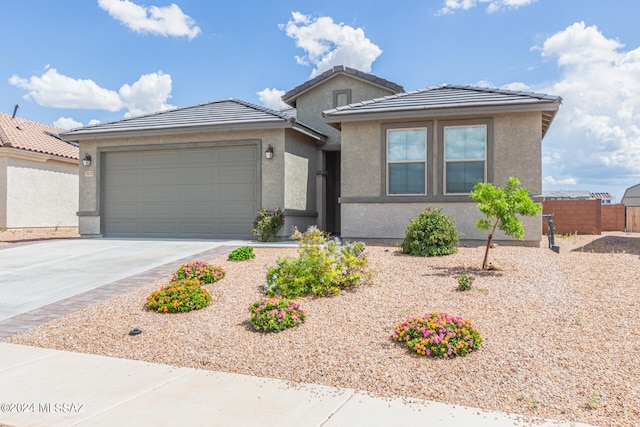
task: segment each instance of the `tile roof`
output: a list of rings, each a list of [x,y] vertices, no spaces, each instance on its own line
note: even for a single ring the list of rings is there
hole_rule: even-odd
[[[286,103],[295,107],[296,102],[295,101],[298,96],[327,80],[341,74],[345,74],[378,86],[386,89],[394,93],[404,92],[404,88],[396,83],[387,80],[368,73],[363,72],[346,66],[341,65],[339,66],[335,66],[331,69],[324,72],[313,79],[309,80],[284,94],[281,99]]]
[[[111,122],[97,124],[67,131],[60,134],[67,140],[76,140],[73,138],[99,134],[106,134],[110,136],[117,132],[141,132],[173,129],[179,131],[200,130],[204,127],[210,127],[226,129],[273,128],[280,128],[291,127],[304,133],[309,134],[320,140],[326,140],[325,135],[309,126],[299,122],[295,118],[295,110],[289,110],[277,111],[236,99],[230,99],[210,102],[202,104],[158,112]]]
[[[43,153],[73,159],[79,159],[79,150],[76,145],[63,141],[58,137],[63,129],[28,120],[20,117],[16,117],[0,112],[0,147],[9,147],[22,150]]]
[[[414,91],[401,93],[371,100],[355,103],[325,111],[323,115],[328,122],[333,123],[349,120],[357,120],[360,115],[378,115],[382,114],[403,116],[412,113],[424,114],[424,112],[448,111],[452,109],[493,108],[507,112],[513,109],[531,109],[543,111],[543,136],[550,125],[562,101],[562,97],[529,92],[520,92],[491,88],[485,88],[445,84]]]

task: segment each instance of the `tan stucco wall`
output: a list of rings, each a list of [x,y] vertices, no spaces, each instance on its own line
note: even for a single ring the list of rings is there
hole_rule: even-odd
[[[334,128],[326,124],[322,116],[323,111],[334,108],[333,101],[333,97],[334,91],[351,89],[351,103],[374,99],[394,93],[390,91],[352,77],[340,74],[324,82],[299,96],[296,101],[297,109],[297,120],[308,125],[313,127],[329,136],[327,143],[329,145],[340,143],[340,132]]]
[[[480,215],[474,202],[465,202],[465,196],[444,196],[438,192],[442,178],[442,165],[438,164],[438,123],[444,120],[473,119],[490,119],[493,133],[493,158],[487,159],[487,167],[492,169],[494,184],[504,185],[510,176],[517,176],[534,196],[542,192],[541,171],[541,113],[498,114],[491,116],[421,118],[414,121],[430,121],[433,126],[433,153],[429,164],[432,172],[429,176],[428,196],[415,197],[415,203],[411,202],[412,196],[402,196],[403,202],[394,202],[394,196],[385,196],[384,163],[384,133],[381,126],[395,121],[346,122],[342,124],[342,202],[341,206],[342,222],[342,235],[347,238],[363,238],[402,239],[410,218],[414,217],[428,205],[440,206],[457,220],[458,229],[464,233],[463,239],[486,239],[488,233],[476,231],[475,224]],[[526,240],[538,242],[541,238],[541,218],[525,219]],[[349,201],[349,197],[370,199],[365,201]],[[501,235],[495,238],[510,240]],[[447,203],[447,197],[453,201]]]
[[[431,204],[423,203],[349,203],[342,205],[342,238],[354,240],[367,239],[381,239],[397,241],[401,241],[405,234],[406,228],[412,218],[414,218],[428,206],[433,206],[441,208],[443,212],[456,220],[456,226],[461,235],[460,240],[487,241],[488,231],[480,231],[475,228],[476,220],[482,216],[474,203],[435,203]],[[526,234],[523,243],[537,245],[541,239],[541,216],[533,218],[524,218],[523,222]],[[498,242],[514,240],[498,230],[493,239]]]
[[[200,143],[242,144],[259,142],[258,147],[261,165],[261,183],[260,206],[268,209],[287,208],[287,204],[299,207],[304,204],[307,210],[315,211],[315,178],[316,152],[315,143],[309,142],[306,137],[296,131],[281,129],[265,129],[261,130],[227,131],[170,135],[163,135],[128,138],[115,138],[80,141],[80,158],[84,157],[87,152],[93,159],[92,165],[88,167],[81,166],[80,179],[80,214],[79,228],[81,234],[101,234],[100,225],[100,161],[101,151],[108,151],[113,148],[123,148],[136,149],[140,147],[157,148],[165,146],[169,148],[184,146],[188,147]],[[274,155],[272,159],[265,159],[263,153],[269,145],[273,145]],[[305,195],[300,185],[300,177],[306,174],[308,184]],[[291,189],[285,186],[287,171],[295,181]],[[288,236],[289,223],[280,233]],[[306,171],[301,170],[303,162],[309,167]],[[308,162],[302,161],[306,157]]]
[[[5,174],[4,178],[0,179],[0,185],[4,184],[5,202],[5,222],[1,227],[12,228],[51,227],[74,227],[78,225],[78,219],[76,215],[78,207],[78,165],[72,162],[58,161],[51,157],[35,154],[33,159],[29,160],[28,155],[22,158],[16,158],[8,157],[3,159]]]
[[[540,195],[542,191],[542,140],[541,113],[533,112],[532,113],[504,114],[494,116],[494,182],[498,185],[504,185],[510,176],[517,176],[521,181],[523,186],[527,187],[533,195]]]
[[[7,208],[6,210],[7,202],[7,172],[8,158],[0,156],[0,229],[7,228]]]

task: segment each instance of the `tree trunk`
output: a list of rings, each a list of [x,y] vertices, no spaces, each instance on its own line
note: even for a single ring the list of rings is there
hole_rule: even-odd
[[[483,270],[486,269],[488,256],[489,251],[493,235],[497,226],[499,222],[499,218],[494,225],[490,234],[489,235],[484,257],[482,267]]]

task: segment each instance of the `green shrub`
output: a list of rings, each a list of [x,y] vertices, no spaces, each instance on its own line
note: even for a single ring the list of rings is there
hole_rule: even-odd
[[[211,297],[207,290],[203,288],[198,280],[186,280],[172,281],[169,285],[165,286],[154,292],[148,297],[146,306],[148,309],[160,312],[187,312],[193,310],[197,310],[208,306],[211,301]]]
[[[475,277],[471,275],[464,273],[460,273],[457,279],[458,285],[457,289],[460,291],[464,291],[469,290],[471,286],[475,280]]]
[[[298,257],[278,258],[277,263],[266,270],[266,282],[263,286],[264,293],[269,296],[279,295],[288,298],[295,298],[305,295],[312,294],[318,296],[324,296],[338,293],[345,289],[365,282],[364,271],[367,261],[365,253],[366,247],[363,242],[354,242],[342,244],[338,238],[329,239],[328,235],[313,225],[305,233],[301,233],[296,229],[291,238],[298,241]]]
[[[304,322],[306,318],[306,313],[297,302],[289,299],[278,297],[263,299],[254,302],[248,309],[251,314],[249,321],[257,331],[271,331],[278,332],[287,328],[296,326]]]
[[[189,280],[197,280],[203,284],[208,284],[216,282],[224,278],[226,272],[222,267],[214,265],[201,261],[192,261],[187,264],[180,266],[173,276],[172,281]]]
[[[254,248],[250,246],[243,246],[234,250],[229,254],[228,259],[232,261],[242,261],[255,258]]]
[[[432,207],[428,207],[425,211],[420,214],[416,218],[411,220],[406,230],[405,237],[401,245],[402,252],[406,254],[410,254],[414,256],[438,256],[456,253],[460,234],[456,228],[454,219],[442,213],[440,209]]]
[[[422,317],[411,317],[404,322],[396,326],[393,337],[394,341],[406,344],[410,350],[422,355],[447,358],[457,356],[464,356],[474,350],[479,348],[483,340],[479,331],[472,325],[471,321],[457,316],[453,316],[446,313],[439,313],[433,312]]]
[[[263,207],[258,213],[252,225],[251,231],[259,240],[264,242],[274,240],[279,230],[281,229],[285,222],[285,217],[282,209],[278,208],[273,211],[271,211]]]

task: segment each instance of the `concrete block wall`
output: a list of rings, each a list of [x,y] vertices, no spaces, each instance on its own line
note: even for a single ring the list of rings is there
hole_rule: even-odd
[[[609,205],[601,205],[602,213],[602,231],[625,231],[625,204],[613,204]]]
[[[553,220],[556,234],[567,234],[574,233],[583,234],[600,235],[602,231],[602,209],[601,200],[551,200],[543,202],[543,214],[554,214]],[[543,233],[547,234],[547,220],[543,221]]]

